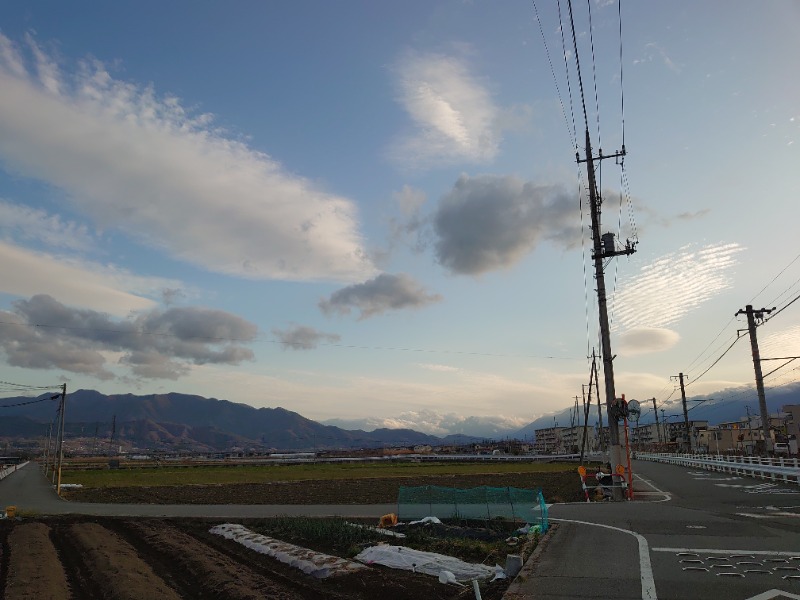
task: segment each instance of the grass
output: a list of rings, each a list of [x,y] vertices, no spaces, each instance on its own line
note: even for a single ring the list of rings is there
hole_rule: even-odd
[[[79,483],[88,488],[111,487],[162,486],[210,484],[264,483],[283,481],[356,479],[399,477],[419,477],[449,475],[470,475],[516,473],[544,473],[570,471],[575,470],[575,465],[570,463],[417,463],[394,462],[390,463],[318,463],[287,465],[241,465],[182,467],[168,466],[149,468],[136,467],[115,469],[71,470],[68,464],[62,474],[62,483]]]

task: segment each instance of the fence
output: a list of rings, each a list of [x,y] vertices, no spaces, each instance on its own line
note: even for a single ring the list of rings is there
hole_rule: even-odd
[[[0,471],[0,481],[13,473],[17,470],[23,467],[29,463],[27,461],[17,465],[13,465],[7,466]]]
[[[511,487],[498,488],[485,486],[468,489],[463,489],[435,486],[420,486],[414,487],[400,486],[398,500],[398,517],[403,520],[419,519],[429,516],[434,516],[445,519],[452,518],[488,520],[502,518],[531,522],[537,519],[542,526],[542,531],[547,529],[547,508],[540,489],[522,489]]]
[[[739,456],[651,453],[637,452],[637,458],[639,459],[722,472],[796,484],[800,485],[800,461],[796,458],[776,458]]]

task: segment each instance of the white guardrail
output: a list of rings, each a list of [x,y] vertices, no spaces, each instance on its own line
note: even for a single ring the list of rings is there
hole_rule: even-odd
[[[800,461],[796,458],[775,458],[743,456],[681,454],[636,452],[636,459],[673,464],[689,467],[754,477],[763,479],[778,480],[788,483],[800,484]]]
[[[4,468],[0,471],[0,480],[1,480],[12,474],[12,473],[28,464],[27,460],[26,462],[16,465],[11,465]]]

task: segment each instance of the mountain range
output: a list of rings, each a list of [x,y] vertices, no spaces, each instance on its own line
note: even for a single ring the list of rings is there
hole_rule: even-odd
[[[460,434],[441,437],[419,432],[410,428],[349,429],[319,423],[283,408],[256,408],[249,405],[199,396],[174,393],[143,395],[106,395],[94,390],[79,390],[67,395],[66,439],[79,440],[85,450],[97,450],[111,442],[112,434],[116,444],[143,449],[211,451],[236,448],[262,450],[311,450],[459,444],[478,442],[485,438]],[[47,394],[35,399],[27,397],[7,398],[0,404],[4,418],[0,420],[0,439],[42,439],[57,417],[58,396]],[[746,415],[748,407],[753,415],[759,412],[755,392],[746,394],[736,391],[728,398],[692,398],[688,401],[690,419],[707,421],[711,424],[738,420]],[[490,439],[535,439],[535,430],[555,426],[583,425],[582,409],[575,418],[572,407],[537,418],[521,429],[500,432],[495,428],[485,436]],[[800,386],[786,386],[768,392],[768,412],[777,413],[783,405],[800,403]],[[680,399],[659,404],[659,420],[663,415],[672,420],[683,418]],[[651,401],[643,401],[640,424],[652,423],[654,419]],[[594,426],[597,422],[596,402],[589,411],[588,424]]]
[[[79,390],[67,395],[65,414],[65,438],[80,438],[85,449],[96,449],[114,438],[117,443],[144,449],[226,450],[232,448],[251,449],[300,450],[394,446],[435,445],[470,442],[479,439],[467,436],[438,437],[407,429],[348,430],[329,425],[324,425],[282,408],[255,408],[249,405],[199,396],[174,393],[146,395],[106,395],[93,390]],[[5,419],[0,420],[0,437],[10,438],[46,436],[50,424],[54,423],[57,415],[58,397],[45,394],[36,403],[25,397],[8,398],[3,401]]]

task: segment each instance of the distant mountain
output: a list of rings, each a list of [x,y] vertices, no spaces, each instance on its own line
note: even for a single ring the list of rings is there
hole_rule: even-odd
[[[687,397],[687,407],[690,420],[708,421],[712,426],[722,422],[736,421],[747,415],[747,406],[753,416],[759,414],[759,406],[756,391],[746,393],[736,390],[729,393],[730,398],[726,399],[726,392],[716,393],[713,397],[699,396]],[[572,422],[573,407],[540,417],[516,432],[513,437],[520,439],[535,439],[535,430],[552,427],[556,424],[560,427],[569,427]],[[767,391],[767,407],[770,414],[778,413],[783,405],[800,404],[800,384]],[[683,419],[682,404],[679,396],[678,400],[672,399],[668,405],[659,405],[659,422],[662,418],[661,408],[665,409],[664,414],[670,422]],[[655,422],[651,400],[640,400],[642,407],[642,415],[639,422],[643,425]],[[589,412],[588,422],[590,426],[597,426],[597,403],[596,398]],[[579,416],[575,424],[583,426],[582,407],[579,407]],[[607,424],[607,415],[603,402],[602,411],[603,424]]]
[[[421,444],[440,445],[446,442],[440,438],[408,429],[378,429],[372,432],[346,430],[334,426],[324,425],[282,408],[257,408],[244,404],[193,395],[173,393],[137,396],[132,394],[108,395],[92,390],[79,390],[67,396],[66,419],[66,436],[109,442],[114,419],[116,443],[126,442],[141,448],[180,448],[225,450],[233,447],[289,449],[299,450],[417,445]],[[58,402],[50,399],[49,394],[41,396],[42,402],[7,408],[4,412],[5,422],[0,420],[0,437],[26,437],[47,435],[48,424],[54,422]],[[5,398],[2,405],[30,402],[30,398]],[[471,438],[462,439],[467,444]]]

